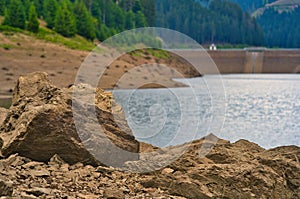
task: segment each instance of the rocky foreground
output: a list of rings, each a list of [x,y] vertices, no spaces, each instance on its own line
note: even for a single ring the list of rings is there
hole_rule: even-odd
[[[0,142],[1,150],[0,173],[0,198],[202,198],[300,198],[300,148],[295,146],[287,146],[266,150],[251,142],[244,140],[233,143],[219,139],[214,147],[212,141],[216,139],[213,135],[184,145],[160,149],[147,144],[136,141],[126,122],[121,108],[113,100],[112,95],[97,88],[95,106],[98,121],[104,129],[105,136],[118,147],[137,155],[119,157],[115,150],[104,150],[110,144],[103,137],[89,133],[92,118],[88,116],[82,118],[82,127],[87,130],[83,137],[78,136],[73,120],[72,103],[72,88],[60,89],[50,83],[45,73],[33,73],[19,78],[18,83],[14,91],[13,103],[9,110],[0,108]],[[97,151],[86,147],[87,142],[91,146],[99,146]],[[82,105],[82,109],[88,109],[92,106],[88,104]],[[204,157],[199,155],[203,150],[209,153]],[[83,90],[90,89],[87,85],[81,85]],[[117,168],[110,167],[106,164],[119,166]]]

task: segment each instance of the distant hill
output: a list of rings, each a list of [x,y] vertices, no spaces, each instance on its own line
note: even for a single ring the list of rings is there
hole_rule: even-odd
[[[237,3],[237,4],[241,6],[241,8],[245,11],[249,11],[247,12],[251,13],[258,9],[259,8],[263,7],[266,4],[271,3],[277,0],[228,0],[231,2]],[[200,3],[200,4],[208,6],[207,5],[213,0],[195,0],[195,1]]]
[[[257,15],[256,19],[260,25],[263,29],[265,38],[265,42],[266,46],[272,47],[289,48],[300,48],[300,21],[299,23],[300,15],[300,6],[292,8],[294,9],[289,8],[288,10],[280,10],[276,7],[272,7],[270,6],[265,9],[261,15]]]
[[[249,12],[256,20],[259,25],[262,29],[264,34],[264,45],[269,47],[292,48],[300,48],[300,21],[299,23],[300,15],[300,0],[228,0],[234,2],[240,5],[244,11]],[[213,1],[214,0],[209,0],[208,5]],[[195,0],[199,2],[205,0]]]
[[[244,11],[248,11],[250,13],[254,13],[258,10],[264,10],[265,8],[272,7],[277,7],[279,10],[284,9],[293,9],[298,6],[300,5],[300,0],[227,0],[236,3],[241,6],[241,7]],[[208,6],[210,2],[214,1],[212,0],[195,0],[195,2],[197,2],[204,6]]]
[[[297,8],[300,6],[300,0],[278,0],[273,2],[265,4],[265,5],[255,10],[252,14],[253,16],[258,17],[264,13],[267,9],[273,9],[277,11],[278,13],[287,12],[292,12]]]
[[[182,0],[156,0],[156,26],[172,29],[176,30],[188,35],[201,44],[216,43],[220,45],[228,44],[239,45],[245,45],[258,46],[263,45],[263,34],[255,19],[250,16],[250,14],[242,10],[238,4],[229,1],[217,0],[210,1],[206,0]]]

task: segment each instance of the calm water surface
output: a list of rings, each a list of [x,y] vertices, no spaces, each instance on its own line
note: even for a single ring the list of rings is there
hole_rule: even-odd
[[[296,145],[300,146],[300,75],[227,75],[217,76],[213,75],[200,78],[177,80],[183,82],[188,83],[191,87],[183,88],[161,89],[133,90],[128,90],[114,91],[114,95],[116,100],[124,109],[129,124],[138,140],[150,143],[154,145],[162,147],[184,143],[204,136],[210,133],[215,133],[218,137],[232,141],[236,141],[243,138],[257,143],[265,148],[269,148],[284,145]],[[219,83],[222,82],[224,89]]]

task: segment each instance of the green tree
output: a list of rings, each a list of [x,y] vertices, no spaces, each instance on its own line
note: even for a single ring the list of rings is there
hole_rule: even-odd
[[[125,25],[125,29],[127,30],[135,28],[135,16],[133,12],[131,11],[130,11],[126,13]]]
[[[27,29],[32,32],[38,32],[39,28],[39,22],[37,14],[36,9],[33,3],[32,3],[29,9],[29,15],[28,20]]]
[[[0,0],[0,15],[3,16],[4,16],[5,12],[5,10],[7,6],[8,2],[7,4],[7,0]]]
[[[74,14],[76,19],[76,23],[77,33],[82,36],[87,38],[88,39],[92,40],[96,37],[95,30],[95,25],[94,25],[92,17],[86,7],[83,1],[77,0],[74,5]]]
[[[23,0],[22,2],[23,4],[26,17],[26,20],[30,19],[29,18],[29,13],[30,7],[32,3],[30,0]]]
[[[104,41],[106,39],[110,36],[110,29],[104,24],[100,24],[100,25],[97,31],[97,37],[100,41]]]
[[[55,20],[55,31],[66,37],[71,37],[75,35],[76,33],[76,22],[75,18],[68,5],[68,0],[62,0],[59,5],[57,13]]]
[[[136,15],[136,26],[137,28],[144,27],[148,24],[147,23],[145,17],[141,11],[139,11]]]
[[[58,4],[57,0],[44,0],[44,6],[43,4],[44,9],[44,13],[43,14],[45,20],[47,24],[47,27],[51,29],[54,28],[55,24],[55,20],[58,8]]]
[[[132,10],[135,0],[121,0],[120,3],[121,8],[126,11]]]
[[[155,25],[155,0],[141,0],[142,9],[147,21],[147,24],[150,26],[154,27]]]
[[[91,8],[91,12],[92,16],[96,18],[97,20],[101,22],[102,20],[102,15],[100,3],[98,0],[93,0],[92,3]]]
[[[37,10],[38,16],[42,16],[43,12],[43,0],[33,0],[36,10]]]
[[[113,14],[114,12],[114,20],[115,26],[113,26],[113,28],[118,29],[120,31],[124,30],[125,22],[125,16],[124,12],[120,7],[116,6],[114,9]]]
[[[142,5],[140,0],[135,0],[133,5],[132,10],[135,14],[136,13],[140,11],[142,11]]]
[[[10,4],[7,10],[6,9],[5,18],[3,24],[23,29],[25,29],[26,24],[25,23],[25,13],[23,5],[21,1],[19,0],[11,0]]]

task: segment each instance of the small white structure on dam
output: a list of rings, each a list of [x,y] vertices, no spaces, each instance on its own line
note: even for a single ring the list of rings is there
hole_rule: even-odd
[[[217,49],[216,45],[214,43],[210,45],[209,50],[214,51],[218,50]]]

